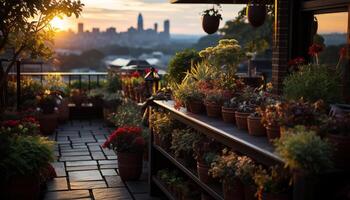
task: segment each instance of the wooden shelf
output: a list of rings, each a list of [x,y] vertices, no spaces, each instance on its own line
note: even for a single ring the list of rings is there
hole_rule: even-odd
[[[160,147],[154,144],[153,143],[153,148],[155,149],[168,159],[171,162],[179,169],[195,182],[198,185],[211,196],[215,199],[218,200],[223,200],[223,197],[210,187],[199,180],[200,179],[182,164],[174,158],[164,150]]]
[[[173,198],[173,196],[164,186],[155,176],[152,176],[152,180],[165,195],[169,200],[176,200],[174,196]]]
[[[206,135],[215,139],[225,145],[226,145],[239,152],[250,157],[263,164],[270,165],[279,164],[283,164],[283,160],[276,154],[274,152],[274,148],[268,141],[266,137],[260,137],[250,136],[246,131],[238,130],[234,125],[226,123],[219,119],[211,118],[204,115],[198,115],[188,112],[183,108],[177,111],[174,107],[174,101],[154,101],[155,104],[169,111],[172,117],[186,124],[200,132]]]

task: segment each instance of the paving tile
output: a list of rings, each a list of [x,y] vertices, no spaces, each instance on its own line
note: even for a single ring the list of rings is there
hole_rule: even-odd
[[[61,155],[64,156],[84,156],[89,155],[91,154],[87,151],[76,151],[72,152],[62,152]]]
[[[68,161],[70,162],[66,162],[66,166],[68,167],[69,166],[80,166],[93,165],[97,165],[97,162],[95,161]]]
[[[60,159],[60,161],[81,161],[90,160],[92,159],[91,156],[62,156]]]
[[[91,155],[94,160],[102,160],[106,159],[105,155],[101,152],[91,152]]]
[[[117,160],[100,160],[97,162],[101,165],[112,164],[116,164],[117,166],[118,162]]]
[[[105,149],[103,149],[103,150],[105,154],[105,155],[110,156],[115,156],[116,154],[113,150]]]
[[[50,164],[54,167],[54,168],[58,177],[62,177],[66,176],[66,173],[64,163],[60,162],[54,162]]]
[[[148,183],[144,181],[127,181],[126,184],[131,192],[134,193],[147,193],[148,191]]]
[[[71,181],[84,181],[99,180],[103,180],[103,179],[100,172],[97,170],[89,170],[87,171],[72,171],[68,172],[70,182]]]
[[[61,191],[51,192],[47,192],[44,199],[47,200],[69,200],[73,199],[86,198],[90,197],[90,194],[88,190],[74,190],[70,191]]]
[[[130,200],[132,199],[126,188],[108,188],[104,189],[94,189],[92,190],[95,200],[116,200],[114,199],[123,200]]]
[[[106,188],[107,186],[105,182],[103,181],[74,181],[70,182],[70,185],[71,189],[89,189],[102,188]]]
[[[84,151],[88,152],[87,148],[85,149],[64,149],[60,151],[62,152],[79,152]]]
[[[109,176],[118,175],[115,169],[101,169],[101,172],[103,176]]]
[[[50,191],[69,190],[68,189],[67,180],[64,176],[63,178],[55,178],[47,183],[47,190]]]
[[[106,157],[110,160],[117,159],[117,156],[108,156]]]
[[[105,179],[107,183],[108,187],[121,187],[125,186],[125,185],[121,179],[120,176],[105,176]]]
[[[66,170],[69,171],[78,171],[93,170],[98,169],[98,166],[96,165],[90,165],[86,166],[76,166],[66,167]]]
[[[101,151],[101,147],[99,146],[89,146],[89,150],[92,151]]]
[[[100,169],[114,169],[118,168],[118,166],[114,164],[110,164],[108,165],[100,165]]]

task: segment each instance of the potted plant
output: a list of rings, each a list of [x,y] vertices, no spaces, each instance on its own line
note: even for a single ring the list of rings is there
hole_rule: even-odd
[[[139,107],[132,102],[125,102],[121,104],[116,111],[110,114],[109,114],[107,118],[108,122],[112,123],[115,127],[119,127],[127,125],[138,126],[140,125],[142,120],[141,115],[141,111]]]
[[[213,178],[219,178],[222,180],[223,184],[223,193],[224,199],[244,200],[244,187],[242,183],[238,177],[237,176],[236,172],[237,168],[236,169],[236,164],[238,160],[238,155],[233,152],[226,149],[224,149],[221,156],[218,156],[216,160],[212,163],[211,168],[209,171]]]
[[[82,104],[86,98],[85,94],[82,90],[78,89],[71,89],[70,92],[70,98],[71,102],[75,104],[76,107],[81,107]]]
[[[202,18],[202,27],[205,32],[209,34],[213,34],[213,33],[217,32],[218,29],[220,24],[220,20],[222,20],[222,18],[221,14],[220,14],[218,9],[212,8],[210,9],[206,9],[208,10],[203,11]]]
[[[258,27],[265,23],[264,22],[266,18],[267,11],[266,6],[262,1],[254,1],[254,0],[249,4],[248,3],[246,10],[247,16],[249,23],[254,27]]]
[[[247,130],[248,128],[247,119],[250,114],[254,112],[255,108],[254,105],[249,104],[247,101],[245,101],[241,103],[240,104],[238,107],[236,113],[235,111],[235,116],[236,124],[237,128],[243,130]]]
[[[265,136],[266,134],[266,129],[261,122],[262,117],[260,113],[262,112],[259,112],[255,111],[249,115],[247,119],[248,133],[253,136]],[[257,108],[258,110],[260,109],[258,108]]]
[[[48,166],[53,159],[54,155],[53,150],[53,142],[48,141],[47,139],[39,136],[17,135],[2,134],[1,132],[0,137],[1,144],[0,151],[0,164],[0,169],[2,177],[0,181],[0,189],[1,199],[31,199],[29,200],[39,199],[40,193],[40,179],[41,171]]]
[[[281,103],[279,102],[277,103],[268,105],[264,107],[262,107],[262,109],[258,111],[261,116],[262,116],[261,121],[262,123],[266,129],[267,135],[269,142],[271,142],[275,139],[280,137],[280,115],[278,111],[281,106]]]
[[[103,111],[104,119],[108,119],[108,116],[112,113],[117,111],[119,106],[122,104],[123,100],[122,93],[120,92],[110,93],[106,91],[104,91],[103,94],[103,99],[102,97],[103,103]]]
[[[153,141],[156,145],[160,146],[166,150],[168,150],[171,145],[171,141],[172,131],[174,128],[174,122],[172,118],[171,119],[170,114],[161,112],[153,112],[150,119],[150,126],[152,130],[154,140]]]
[[[236,97],[234,97],[224,103],[222,107],[222,117],[224,122],[229,123],[235,123],[235,111],[236,111],[238,106],[238,102]]]
[[[244,192],[245,200],[254,200],[258,199],[255,196],[255,192],[257,188],[254,182],[254,175],[256,171],[258,168],[257,164],[250,158],[246,156],[239,156],[236,165],[236,173],[244,185]]]
[[[38,121],[39,119],[41,133],[45,135],[48,135],[53,133],[57,126],[57,115],[55,112],[57,104],[57,98],[54,93],[53,95],[50,90],[45,90],[44,92],[37,96],[38,114]]]
[[[290,186],[289,188],[290,174],[286,171],[284,170],[279,167],[275,166],[265,169],[261,166],[260,165],[254,174],[254,181],[257,187],[257,191],[256,194],[258,197],[258,199],[269,200],[290,200]]]
[[[118,166],[119,174],[122,180],[125,181],[138,180],[142,172],[143,162],[143,152],[145,144],[145,140],[142,136],[142,129],[136,126],[124,126],[116,129],[109,137],[103,145],[103,148],[107,148],[112,149],[117,152],[118,160]]]
[[[209,117],[213,117],[217,118],[221,117],[221,108],[223,101],[222,91],[214,89],[213,90],[209,90],[206,92],[205,101],[204,105],[205,104],[207,115]]]
[[[349,169],[350,163],[349,155],[350,141],[350,114],[348,114],[341,117],[330,117],[327,121],[325,127],[326,137],[328,141],[334,148],[332,159],[334,163],[337,168],[345,169]]]

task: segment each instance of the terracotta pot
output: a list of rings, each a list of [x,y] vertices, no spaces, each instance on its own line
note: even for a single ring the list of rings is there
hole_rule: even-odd
[[[266,129],[268,139],[270,143],[275,139],[278,139],[280,136],[280,126],[267,126]]]
[[[247,14],[249,23],[254,27],[258,27],[264,24],[266,17],[267,12],[266,10],[266,6],[262,4],[252,4],[247,6]]]
[[[236,111],[235,113],[236,125],[238,129],[243,130],[248,130],[247,117],[248,119],[248,116],[252,113],[245,113]]]
[[[228,108],[222,107],[222,118],[224,122],[229,123],[233,123],[234,125],[235,121],[235,110],[232,108]]]
[[[214,182],[213,178],[210,175],[209,177],[208,171],[209,173],[210,166],[207,165],[203,163],[201,163],[197,161],[197,172],[198,176],[201,181],[202,182],[206,184],[208,184]]]
[[[205,105],[208,118],[209,117],[213,117],[217,118],[221,117],[221,105],[216,104],[208,102],[205,103]]]
[[[213,34],[213,33],[217,32],[218,29],[220,24],[220,18],[215,16],[205,15],[204,15],[202,19],[202,27],[205,32],[209,34]]]
[[[340,135],[328,134],[327,137],[329,143],[332,144],[334,150],[333,155],[333,161],[336,167],[342,169],[349,169],[350,167],[350,137]]]
[[[136,153],[131,153],[117,152],[118,162],[118,166],[119,174],[122,180],[124,181],[128,181],[137,180],[139,179],[142,172],[143,162],[143,154],[142,152]]]
[[[15,176],[11,178],[10,179],[3,187],[4,191],[1,191],[1,199],[18,200],[22,199],[31,200],[35,200],[39,199],[40,195],[40,183],[39,176],[37,175],[26,175],[24,176]]]
[[[250,135],[255,136],[265,136],[266,134],[266,128],[262,125],[261,121],[261,117],[248,116],[247,121],[248,127],[248,131]]]
[[[265,200],[290,200],[290,199],[289,195],[283,193],[279,194],[269,193],[263,193],[262,196],[262,198],[260,199]]]
[[[223,183],[223,195],[225,200],[244,200],[244,188],[243,184],[239,179],[235,178],[234,180],[229,182],[229,181],[224,180]]]
[[[70,111],[68,106],[69,102],[67,99],[63,99],[61,103],[58,107],[58,118],[59,122],[67,122],[65,121],[69,120],[69,117]]]
[[[161,140],[159,134],[153,133],[153,143],[159,146],[160,146],[161,141],[159,140]]]
[[[49,135],[53,133],[57,127],[58,123],[58,115],[55,113],[51,114],[40,114],[38,115],[38,119],[40,126],[40,130],[43,135]]]
[[[195,114],[199,114],[203,113],[203,112],[205,109],[204,104],[200,101],[190,101],[186,103],[186,105],[187,111]]]
[[[257,188],[251,185],[244,184],[244,192],[245,200],[255,200],[259,199],[255,196],[255,194],[257,190]]]

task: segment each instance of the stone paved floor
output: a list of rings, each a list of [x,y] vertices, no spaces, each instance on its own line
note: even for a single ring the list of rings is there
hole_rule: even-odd
[[[49,200],[74,199],[85,200],[89,199],[94,200],[107,200],[112,199],[139,200],[154,199],[149,197],[147,193],[148,189],[146,167],[144,168],[144,172],[140,181],[132,182],[123,182],[118,175],[117,162],[117,155],[111,150],[100,148],[111,130],[104,126],[104,122],[96,120],[90,121],[85,121],[70,121],[64,125],[60,125],[56,133],[50,136],[51,140],[56,140],[55,152],[57,159],[53,164],[58,177],[48,183],[48,187],[44,199]]]

